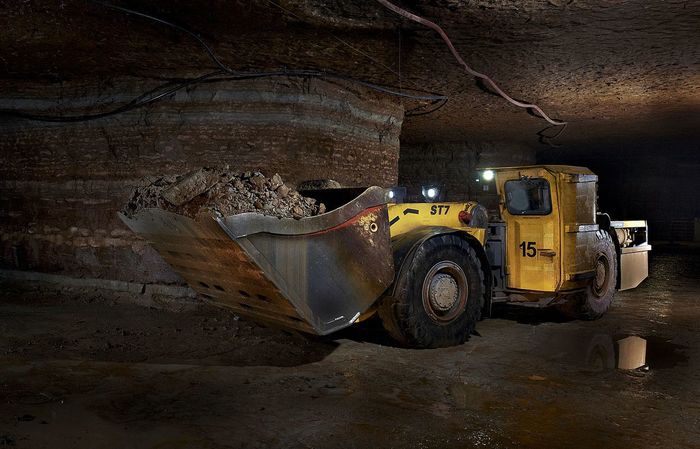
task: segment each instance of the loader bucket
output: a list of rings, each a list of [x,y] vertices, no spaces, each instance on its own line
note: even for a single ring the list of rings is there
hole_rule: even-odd
[[[120,213],[121,220],[133,231],[152,245],[169,265],[198,293],[209,302],[232,309],[239,315],[281,327],[322,335],[347,327],[371,306],[393,281],[394,273],[387,210],[387,190],[377,187],[370,187],[347,203],[325,214],[298,220],[277,218],[254,213],[247,213],[218,218],[200,216],[197,220],[159,209],[144,209],[131,218]]]

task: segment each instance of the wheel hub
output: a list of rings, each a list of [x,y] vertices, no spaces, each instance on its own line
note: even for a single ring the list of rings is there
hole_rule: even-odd
[[[607,258],[603,257],[599,257],[596,263],[595,274],[593,285],[593,291],[596,296],[600,297],[604,295],[608,281],[609,273],[609,266]]]
[[[429,299],[432,307],[440,311],[446,311],[453,307],[458,300],[459,294],[459,289],[456,281],[451,275],[444,273],[439,273],[432,278],[429,289]]]
[[[446,260],[437,263],[427,272],[422,289],[422,300],[424,308],[429,317],[437,324],[446,325],[462,314],[465,309],[469,290],[466,276],[462,268],[453,261]]]

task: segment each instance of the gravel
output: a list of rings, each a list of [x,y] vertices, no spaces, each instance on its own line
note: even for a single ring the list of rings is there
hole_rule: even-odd
[[[181,175],[166,175],[151,181],[146,186],[136,188],[122,212],[131,218],[144,208],[158,208],[194,218],[203,214],[227,216],[248,212],[254,212],[284,218],[293,218],[297,219],[325,213],[325,205],[312,198],[302,196],[295,190],[285,184],[278,173],[268,178],[258,171],[235,172],[225,168],[203,168]]]

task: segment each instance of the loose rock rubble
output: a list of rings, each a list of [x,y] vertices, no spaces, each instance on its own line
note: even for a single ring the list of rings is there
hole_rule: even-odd
[[[298,185],[297,187],[299,191],[313,190],[326,189],[331,189],[342,188],[342,185],[338,182],[334,180],[330,179],[321,179],[317,180],[311,180],[305,181]]]
[[[202,214],[220,215],[225,216],[249,212],[254,212],[284,218],[301,218],[325,213],[325,205],[312,198],[302,196],[295,190],[286,185],[278,173],[268,178],[258,171],[234,172],[226,167],[222,169],[212,168],[204,168],[190,172],[184,175],[169,175],[158,178],[146,186],[136,188],[122,212],[130,218],[144,208],[158,208],[194,218]]]

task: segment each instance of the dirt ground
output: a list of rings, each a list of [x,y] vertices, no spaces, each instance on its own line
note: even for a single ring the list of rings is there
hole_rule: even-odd
[[[188,307],[181,311],[153,309],[82,292],[17,291],[2,285],[0,307],[0,447],[37,448],[405,448],[700,448],[700,302],[700,250],[654,250],[650,278],[639,289],[619,293],[613,308],[604,318],[594,322],[563,322],[547,311],[501,307],[494,318],[478,323],[478,334],[462,346],[436,350],[412,350],[393,347],[371,322],[330,339],[308,338],[252,324],[225,311],[204,306]],[[618,340],[630,335],[646,338],[646,369],[627,371],[615,369]]]

